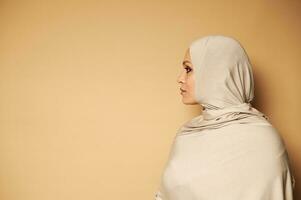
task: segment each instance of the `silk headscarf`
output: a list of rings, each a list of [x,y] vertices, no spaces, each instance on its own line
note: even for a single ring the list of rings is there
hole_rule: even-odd
[[[254,81],[251,63],[246,52],[240,43],[232,37],[221,35],[210,35],[197,39],[191,43],[189,49],[194,72],[195,86],[195,96],[196,100],[203,108],[202,114],[188,121],[178,130],[177,135],[188,134],[198,132],[204,129],[213,129],[218,128],[235,123],[250,123],[257,122],[268,123],[268,117],[264,114],[253,107],[251,102],[254,98]]]

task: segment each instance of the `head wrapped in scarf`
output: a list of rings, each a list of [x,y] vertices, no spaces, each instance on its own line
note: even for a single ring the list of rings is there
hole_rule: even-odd
[[[202,114],[185,123],[180,129],[178,134],[183,134],[195,132],[209,128],[218,128],[233,123],[249,123],[261,121],[264,122],[268,119],[263,113],[252,107],[251,102],[254,98],[254,82],[251,63],[245,50],[237,40],[231,37],[220,35],[211,35],[197,39],[192,42],[189,48],[192,64],[194,69],[195,87],[195,94],[196,100],[203,108]]]

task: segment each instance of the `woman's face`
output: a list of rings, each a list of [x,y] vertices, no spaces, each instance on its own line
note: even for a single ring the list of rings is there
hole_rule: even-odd
[[[194,73],[193,67],[191,61],[189,49],[189,47],[186,51],[184,58],[183,63],[181,67],[181,72],[177,79],[177,82],[180,83],[180,93],[182,96],[182,101],[184,104],[191,105],[198,104],[198,102],[196,102],[195,97],[194,86],[195,82],[193,73]]]

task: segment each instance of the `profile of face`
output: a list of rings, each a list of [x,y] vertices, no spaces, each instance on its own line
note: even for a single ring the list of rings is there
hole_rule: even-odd
[[[195,98],[195,88],[194,90],[195,83],[195,79],[193,67],[191,60],[189,48],[186,51],[183,62],[181,68],[181,72],[179,75],[177,79],[177,81],[180,85],[180,93],[182,96],[182,102],[187,105],[191,105],[198,104],[198,103]]]

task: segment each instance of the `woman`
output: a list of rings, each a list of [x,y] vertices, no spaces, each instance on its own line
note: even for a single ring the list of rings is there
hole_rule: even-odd
[[[179,129],[174,138],[167,162],[161,177],[161,182],[155,195],[155,200],[292,200],[295,180],[291,170],[285,144],[281,136],[268,120],[266,116],[251,105],[254,95],[254,83],[251,64],[245,51],[239,42],[231,37],[219,35],[210,35],[193,41],[185,54],[182,73],[177,77],[181,87],[182,102],[187,105],[200,104],[203,109],[202,114],[184,123]]]

